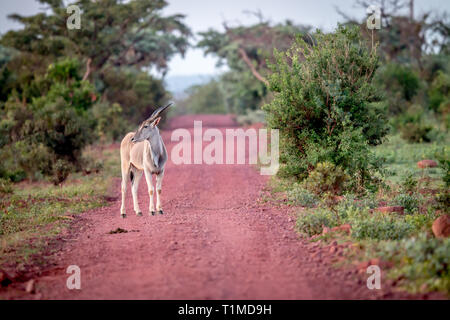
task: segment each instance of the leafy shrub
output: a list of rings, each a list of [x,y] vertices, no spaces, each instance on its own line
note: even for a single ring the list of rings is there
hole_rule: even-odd
[[[36,180],[45,176],[50,176],[52,173],[52,164],[55,159],[54,155],[44,144],[40,143],[31,143],[29,139],[27,140],[22,140],[15,143],[10,147],[15,154],[16,164],[25,172],[27,177],[32,180]]]
[[[349,216],[349,221],[352,228],[352,237],[356,239],[395,240],[403,238],[411,234],[412,228],[410,224],[404,221],[404,219],[395,216],[374,211],[371,215],[367,210],[362,210],[357,215]]]
[[[320,207],[313,210],[306,210],[301,212],[298,217],[296,224],[297,228],[300,232],[302,234],[310,236],[321,234],[323,230],[323,227],[334,227],[339,225],[337,216],[332,212],[326,208]]]
[[[318,32],[314,35],[317,44],[311,47],[299,36],[287,52],[275,52],[277,62],[271,66],[273,73],[270,78],[270,88],[275,94],[273,101],[263,107],[267,114],[267,122],[270,127],[280,129],[280,160],[282,164],[279,173],[283,176],[293,176],[304,179],[308,176],[308,172],[319,163],[326,161],[340,167],[350,175],[355,176],[354,180],[361,186],[372,180],[381,163],[372,153],[369,146],[379,144],[388,130],[382,109],[373,107],[370,103],[378,100],[371,80],[377,67],[377,54],[369,49],[362,40],[358,29],[339,26],[335,33],[325,34]]]
[[[292,201],[296,204],[306,207],[314,207],[318,202],[318,197],[314,194],[305,189],[301,186],[300,185],[296,185],[287,192],[287,194],[288,200]]]
[[[186,110],[190,113],[194,113],[219,114],[227,113],[227,109],[225,103],[225,97],[219,82],[216,80],[212,80],[206,84],[200,85],[195,85],[191,87],[186,90],[189,96],[184,102]]]
[[[405,212],[408,213],[413,213],[417,212],[419,207],[420,199],[418,199],[419,195],[409,194],[400,194],[396,196],[392,202],[393,205],[396,205],[404,207]]]
[[[446,72],[450,71],[450,65],[448,55],[444,53],[437,54],[427,55],[423,57],[424,61],[424,68],[423,73],[424,77],[427,82],[432,82],[439,73],[440,72]]]
[[[322,233],[323,227],[327,227],[331,228],[343,224],[351,224],[351,237],[358,240],[366,239],[377,240],[396,240],[405,238],[418,231],[428,230],[436,217],[434,213],[423,214],[417,213],[406,215],[387,214],[369,209],[369,206],[374,206],[374,203],[360,202],[353,201],[353,199],[346,199],[340,203],[333,209],[323,206],[312,209],[305,210],[299,213],[296,225],[300,233],[305,234],[310,236]]]
[[[394,63],[386,65],[378,70],[375,78],[375,82],[380,90],[385,94],[385,98],[387,102],[389,113],[393,115],[399,114],[403,112],[407,109],[409,103],[417,93],[420,87],[420,80],[416,72],[411,68],[407,66]]]
[[[29,179],[38,179],[46,176],[59,181],[67,176],[67,166],[62,163],[70,162],[72,167],[79,169],[79,162],[82,149],[93,140],[92,129],[95,125],[95,120],[87,114],[93,103],[94,88],[89,82],[81,81],[77,73],[79,63],[73,59],[66,59],[49,66],[46,76],[32,80],[30,86],[37,88],[38,95],[29,97],[29,102],[20,101],[17,96],[11,95],[5,105],[4,109],[0,109],[1,120],[0,129],[2,136],[0,140],[0,157],[5,161],[0,172],[1,176],[12,177],[23,171]]]
[[[439,167],[443,170],[442,180],[444,181],[446,188],[450,188],[450,158],[448,154],[443,150],[441,153],[437,152],[435,155],[439,163]]]
[[[101,102],[107,101],[113,104],[116,103],[121,106],[120,116],[128,121],[127,122],[136,125],[151,115],[155,107],[163,104],[167,98],[167,94],[164,88],[163,81],[153,77],[147,72],[137,70],[133,68],[109,68],[104,74],[102,78],[105,89],[103,96],[107,99],[102,99]],[[164,116],[159,124],[162,125],[166,119]],[[123,131],[121,134],[127,133]],[[118,110],[114,110],[116,113]]]
[[[57,158],[63,158],[75,164],[80,160],[81,151],[88,143],[92,142],[93,136],[87,115],[79,114],[76,111],[71,105],[67,105],[63,100],[58,99],[55,101],[49,101],[41,109],[36,112],[37,119],[34,120],[29,129],[34,139],[41,142],[51,149],[56,154]]]
[[[431,132],[432,128],[431,126],[418,123],[408,123],[401,127],[401,134],[402,138],[409,142],[413,143],[430,142],[431,140],[428,134]]]
[[[450,111],[450,75],[440,70],[439,70],[436,76],[431,84],[428,92],[430,108],[435,111],[440,112]]]
[[[250,125],[256,123],[265,123],[265,113],[261,110],[253,110],[247,109],[249,110],[246,110],[244,115],[239,115],[237,118],[237,122],[243,125]]]
[[[437,214],[432,210],[430,210],[425,213],[420,213],[410,214],[405,216],[405,221],[409,224],[414,228],[415,232],[426,231],[430,232],[432,224],[437,217]]]
[[[337,206],[338,210],[345,210],[350,208],[359,209],[372,209],[378,207],[378,201],[375,194],[370,194],[364,197],[360,198],[353,194],[346,194],[345,198],[342,201],[341,200]]]
[[[450,238],[441,239],[433,238],[428,238],[426,233],[422,233],[417,236],[397,242],[390,241],[385,243],[381,243],[378,247],[380,256],[385,260],[395,261],[396,267],[390,276],[405,278],[409,280],[413,280],[412,286],[417,292],[425,284],[428,290],[441,290],[450,294]]]
[[[72,166],[69,162],[62,159],[59,159],[54,163],[53,168],[53,173],[52,182],[56,185],[58,185],[64,181],[68,176],[71,171],[73,171],[73,167]]]
[[[117,103],[110,104],[105,102],[97,102],[92,108],[92,116],[96,119],[97,123],[96,128],[96,132],[102,142],[109,141],[115,141],[120,138],[126,131],[129,124],[127,120],[123,118],[122,113],[122,107]]]
[[[374,239],[378,240],[395,239],[399,239],[409,235],[412,230],[412,226],[405,221],[404,217],[399,216],[392,214],[392,215],[370,210],[368,206],[363,207],[362,205],[357,202],[347,202],[340,204],[337,208],[337,215],[341,221],[341,223],[347,223],[351,225],[352,231],[351,236],[356,239]]]
[[[13,193],[13,189],[11,181],[8,179],[6,179],[0,178],[0,195],[5,194],[9,194]]]
[[[304,180],[304,187],[311,192],[317,195],[321,195],[325,193],[336,194],[334,195],[341,194],[345,187],[346,182],[350,179],[347,174],[339,167],[329,162],[321,162],[316,165],[315,169],[310,172],[307,179]]]
[[[450,213],[450,191],[446,190],[444,190],[437,194],[436,199],[436,203],[435,208],[444,212],[445,213]]]
[[[401,188],[402,192],[406,193],[410,193],[410,194],[417,190],[418,181],[414,178],[414,174],[415,173],[411,172],[407,174],[401,183]]]
[[[89,156],[84,156],[81,161],[84,173],[86,174],[97,173],[101,171],[104,168],[103,161],[99,160],[97,160]]]

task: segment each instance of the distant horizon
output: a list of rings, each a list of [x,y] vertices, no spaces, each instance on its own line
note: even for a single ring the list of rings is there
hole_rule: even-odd
[[[176,96],[182,95],[185,91],[185,90],[194,85],[199,85],[204,84],[210,81],[214,78],[219,76],[221,74],[191,74],[189,75],[167,75],[164,79],[164,81],[168,91],[169,91]]]
[[[320,0],[312,1],[290,0],[280,0],[275,5],[273,0],[230,0],[226,2],[218,2],[202,0],[193,0],[189,1],[181,0],[168,0],[169,5],[162,10],[164,15],[181,14],[187,15],[184,21],[192,30],[194,37],[190,42],[194,44],[198,39],[197,32],[206,31],[211,28],[223,31],[223,20],[233,24],[241,24],[248,25],[258,21],[256,17],[248,12],[250,10],[254,12],[259,11],[273,23],[279,23],[289,19],[297,24],[304,24],[327,31],[333,30],[343,19],[336,10],[336,7],[350,16],[361,20],[365,15],[365,10],[354,6],[355,0]],[[210,55],[205,57],[202,49],[188,48],[184,60],[178,53],[168,62],[169,68],[166,77],[179,76],[212,75],[221,74],[226,68],[218,68],[216,64],[218,59]],[[43,6],[35,0],[29,0],[11,1],[3,0],[0,6],[0,33],[3,34],[9,30],[19,28],[20,24],[7,19],[8,14],[19,13],[26,16],[35,14],[42,11]],[[450,12],[450,1],[444,0],[415,0],[415,15],[417,16],[426,11],[433,10]],[[154,75],[158,75],[154,71],[150,71]]]

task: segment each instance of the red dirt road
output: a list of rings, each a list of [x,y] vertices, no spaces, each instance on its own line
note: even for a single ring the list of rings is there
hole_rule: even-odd
[[[166,168],[162,197],[165,215],[149,216],[147,187],[145,179],[141,180],[139,191],[140,206],[144,214],[141,218],[134,215],[130,186],[127,191],[127,219],[120,218],[120,179],[116,180],[117,199],[111,206],[89,211],[76,217],[72,229],[61,250],[49,258],[53,263],[36,278],[36,293],[23,298],[52,299],[346,299],[405,298],[404,294],[394,293],[391,288],[382,281],[382,290],[369,290],[366,286],[367,275],[348,270],[332,268],[330,260],[334,257],[327,248],[323,249],[300,239],[294,229],[295,220],[293,211],[288,207],[275,207],[260,200],[268,178],[261,176],[256,168],[248,165],[175,165],[169,161]],[[203,127],[236,127],[229,116],[183,116],[171,120],[171,129],[181,127],[188,128],[193,126],[193,120],[203,120]],[[78,265],[81,269],[81,290],[67,290],[66,285],[68,265]],[[170,131],[166,130],[163,135],[169,153],[174,144],[170,142]],[[107,234],[118,227],[128,230],[128,233]]]

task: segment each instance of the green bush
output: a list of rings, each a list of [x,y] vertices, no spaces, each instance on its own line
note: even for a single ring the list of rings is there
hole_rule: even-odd
[[[309,191],[305,189],[301,186],[297,184],[297,185],[288,190],[287,194],[288,200],[293,201],[295,204],[300,205],[304,207],[313,207],[317,204],[319,200],[317,196]]]
[[[421,200],[417,197],[421,197],[417,194],[399,194],[392,200],[392,204],[395,205],[404,207],[405,212],[408,213],[414,213],[418,212],[420,201]]]
[[[430,131],[431,133],[432,127],[430,126],[418,123],[407,123],[400,129],[402,138],[411,143],[413,143],[430,142],[431,140],[429,136]]]
[[[450,188],[450,158],[449,154],[444,151],[446,150],[442,150],[442,152],[437,152],[435,155],[439,163],[439,167],[441,168],[443,172],[442,179],[445,184],[446,188]]]
[[[392,63],[384,66],[378,70],[375,78],[375,82],[379,90],[383,92],[388,106],[389,113],[393,115],[399,114],[405,111],[415,95],[417,94],[420,87],[420,80],[417,73],[410,67],[396,63]]]
[[[344,199],[338,203],[337,209],[341,210],[345,210],[344,211],[350,208],[355,209],[372,209],[378,207],[378,200],[376,199],[376,195],[372,193],[365,196],[361,198],[353,194],[346,194]]]
[[[1,176],[15,180],[21,171],[30,179],[39,179],[45,177],[60,182],[67,177],[69,167],[80,169],[80,157],[82,149],[89,143],[93,141],[93,134],[92,130],[95,126],[95,119],[89,116],[89,110],[93,103],[94,88],[89,82],[81,81],[77,73],[79,65],[75,59],[66,59],[49,66],[47,73],[44,78],[35,78],[29,86],[39,88],[39,95],[29,97],[29,102],[20,101],[17,96],[11,95],[5,104],[4,109],[0,109],[1,120],[0,129],[2,136],[0,140],[0,157],[3,161],[0,170]]]
[[[127,124],[131,123],[135,126],[151,115],[156,106],[162,105],[167,100],[167,92],[165,91],[163,81],[155,78],[147,72],[137,70],[134,68],[110,68],[105,71],[101,81],[104,88],[103,95],[100,103],[108,102],[112,104],[117,103],[121,108],[119,113],[116,107],[112,110],[117,119],[120,113],[120,118],[125,119]],[[161,126],[165,121],[167,117],[163,117],[160,123]],[[121,135],[127,132],[122,130]],[[111,115],[106,115],[106,117],[111,117]],[[102,109],[104,106],[100,106]]]
[[[245,114],[237,116],[237,122],[242,125],[250,125],[256,123],[265,123],[265,113],[261,110],[253,110],[247,109],[249,110],[245,110]]]
[[[450,213],[450,192],[447,188],[447,190],[443,190],[439,193],[436,196],[436,200],[435,209],[439,210],[445,213]]]
[[[32,143],[29,138],[26,140],[22,140],[15,143],[11,146],[11,150],[14,152],[17,166],[25,172],[27,177],[32,180],[37,180],[45,176],[50,176],[52,173],[52,164],[55,159],[54,154],[42,143]]]
[[[189,96],[184,102],[186,111],[189,113],[200,114],[198,113],[211,114],[222,114],[227,113],[227,109],[225,103],[225,99],[223,91],[221,87],[221,83],[216,80],[212,80],[204,85],[195,85],[187,89],[186,91]]]
[[[281,176],[294,176],[304,180],[318,163],[326,161],[340,167],[348,174],[355,177],[354,181],[361,187],[372,181],[382,162],[374,156],[369,147],[380,143],[388,129],[382,108],[376,108],[370,103],[378,101],[372,81],[373,75],[377,67],[377,54],[369,49],[362,40],[358,29],[339,26],[335,33],[325,34],[318,32],[314,35],[316,45],[310,46],[299,36],[287,52],[275,52],[277,62],[271,66],[273,73],[270,77],[270,88],[275,94],[273,101],[263,107],[267,114],[267,122],[270,127],[280,129],[280,160],[282,164],[279,172]]]
[[[368,209],[375,204],[364,202],[357,202],[352,199],[348,199],[340,203],[333,210],[323,205],[313,209],[305,210],[299,213],[296,225],[300,233],[310,236],[322,233],[323,227],[328,227],[330,228],[344,224],[351,224],[351,238],[359,240],[365,239],[372,240],[396,240],[405,238],[416,232],[428,229],[435,218],[435,214],[421,214],[417,213],[405,216],[393,214],[388,214]]]
[[[434,79],[429,88],[428,93],[430,109],[441,113],[450,111],[450,75],[439,70],[436,77]]]
[[[404,178],[402,182],[401,183],[401,188],[402,192],[411,194],[417,190],[418,183],[417,179],[414,178],[414,174],[413,172],[409,172]]]
[[[72,106],[68,104],[60,98],[56,100],[48,102],[34,114],[38,117],[30,124],[29,133],[33,138],[43,143],[48,147],[56,154],[57,158],[63,158],[75,164],[79,161],[82,149],[89,143],[93,141],[93,135],[87,114],[79,114]]]
[[[122,113],[122,107],[117,103],[110,104],[106,102],[99,102],[94,104],[92,108],[92,114],[96,121],[97,122],[96,129],[97,136],[100,138],[101,142],[112,141],[116,141],[121,138],[127,131],[129,124],[127,120],[123,118]]]
[[[309,236],[317,235],[322,233],[323,227],[327,227],[331,228],[339,225],[337,216],[326,208],[320,207],[313,210],[307,210],[303,211],[299,214],[297,219],[296,226],[300,233]]]
[[[396,266],[393,271],[390,272],[392,277],[405,279],[414,281],[408,285],[418,292],[425,284],[428,290],[441,290],[449,294],[450,290],[450,238],[441,239],[433,238],[428,238],[426,233],[422,233],[417,236],[399,241],[391,241],[379,244],[378,249],[379,254],[383,260],[393,261]]]
[[[406,222],[412,226],[414,230],[414,232],[422,232],[422,231],[430,233],[432,224],[437,217],[437,215],[433,210],[429,210],[425,213],[416,213],[407,215],[404,217]]]
[[[0,178],[0,196],[5,194],[9,194],[13,193],[13,187],[11,181],[8,179],[6,179]]]
[[[68,177],[69,173],[73,171],[73,168],[70,162],[67,161],[62,159],[58,159],[53,165],[53,174],[52,179],[51,179],[55,186],[63,182]]]
[[[375,214],[364,218],[356,219],[352,220],[352,237],[356,239],[392,240],[401,239],[411,234],[412,230],[410,224],[384,214]]]
[[[372,211],[367,208],[361,208],[356,205],[352,206],[351,205],[344,207],[345,206],[340,207],[338,215],[340,216],[342,220],[351,225],[352,231],[352,238],[360,240],[361,239],[373,239],[377,240],[400,239],[409,235],[413,229],[411,225],[405,221],[404,217],[401,217],[394,214],[386,214],[376,211]]]
[[[311,192],[319,196],[326,193],[336,195],[341,194],[345,189],[346,183],[349,179],[349,177],[340,167],[333,164],[329,162],[321,162],[316,165],[315,169],[310,172],[307,178],[303,183],[304,187]]]

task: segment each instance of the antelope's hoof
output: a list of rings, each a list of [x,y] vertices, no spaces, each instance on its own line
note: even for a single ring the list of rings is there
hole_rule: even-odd
[[[162,215],[163,214],[164,214],[163,210],[159,210],[158,213]]]
[[[126,218],[126,214],[121,214],[121,216],[122,218]]]
[[[138,216],[142,216],[142,212],[137,212],[136,215]]]
[[[152,211],[150,212],[152,216],[155,216],[155,211]]]

